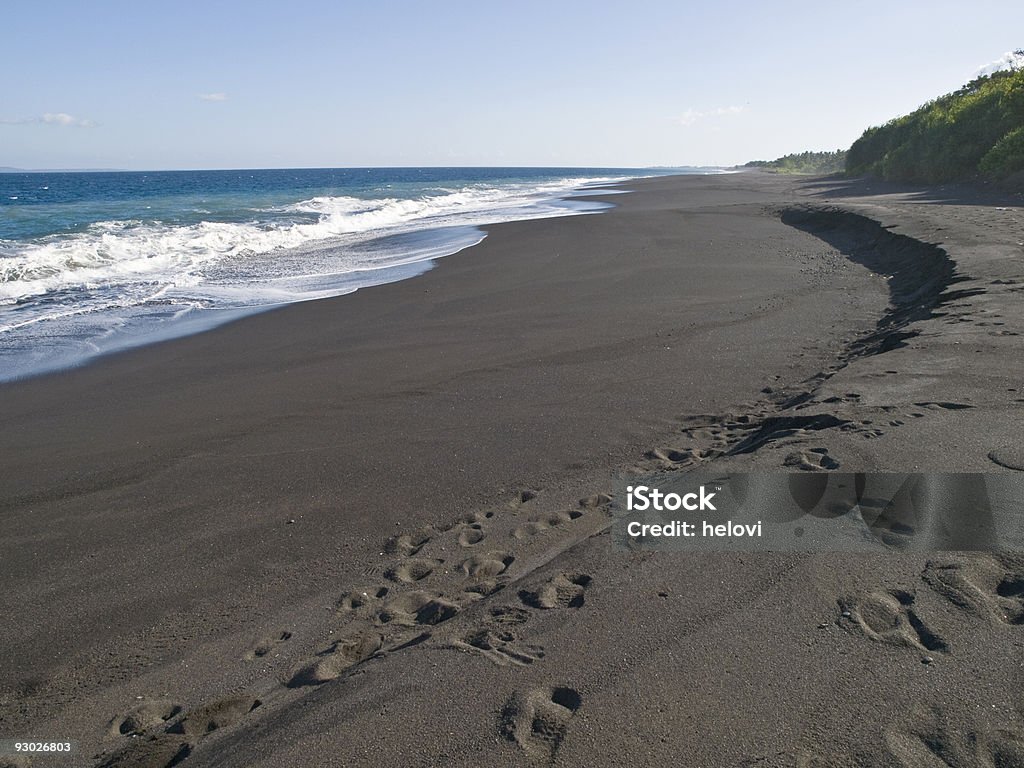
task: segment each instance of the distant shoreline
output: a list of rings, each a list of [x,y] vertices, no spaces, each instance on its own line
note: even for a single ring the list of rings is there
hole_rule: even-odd
[[[0,229],[2,281],[0,291],[0,380],[29,377],[80,365],[105,354],[204,331],[243,316],[298,301],[347,294],[370,285],[404,279],[430,268],[435,260],[475,244],[485,237],[479,226],[500,221],[596,212],[607,204],[590,202],[587,186],[622,179],[614,169],[413,169],[357,169],[104,173],[88,177],[64,174],[3,177],[20,181],[0,185],[0,209],[15,211]]]

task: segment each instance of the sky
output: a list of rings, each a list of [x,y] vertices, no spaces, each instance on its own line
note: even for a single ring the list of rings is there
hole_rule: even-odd
[[[677,0],[518,2],[319,2],[137,2],[4,2],[0,26],[6,73],[0,82],[0,167],[168,169],[377,166],[560,166],[627,167],[736,164],[800,151],[846,148],[861,132],[960,86],[1005,52],[1024,47],[1024,2],[738,2],[694,3]]]

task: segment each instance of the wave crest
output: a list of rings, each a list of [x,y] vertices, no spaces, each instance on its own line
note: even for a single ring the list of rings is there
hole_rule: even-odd
[[[564,209],[545,209],[542,202],[572,187],[601,179],[569,179],[546,184],[465,187],[417,197],[366,199],[348,196],[319,196],[280,208],[257,211],[254,220],[234,222],[205,221],[184,225],[132,220],[100,221],[73,235],[52,236],[31,242],[0,241],[0,303],[8,304],[56,291],[144,282],[176,287],[194,286],[203,283],[210,268],[216,268],[218,279],[226,279],[225,268],[233,261],[336,239],[339,246],[410,229],[459,224],[471,224],[567,213]]]

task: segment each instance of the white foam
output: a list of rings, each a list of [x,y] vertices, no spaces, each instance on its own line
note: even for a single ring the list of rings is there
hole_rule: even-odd
[[[97,222],[76,235],[48,237],[33,243],[0,242],[0,303],[8,303],[61,290],[144,282],[154,282],[177,287],[202,285],[206,269],[229,261],[339,238],[339,245],[365,239],[351,236],[366,234],[379,235],[415,228],[465,223],[472,224],[531,216],[521,209],[534,205],[533,215],[565,215],[565,209],[544,209],[541,201],[582,182],[578,179],[547,184],[516,187],[466,187],[431,196],[411,199],[389,198],[369,200],[345,196],[313,198],[267,214],[316,214],[316,221],[260,221],[242,223],[204,222],[182,226],[127,220]]]
[[[100,221],[77,233],[25,242],[0,239],[0,381],[76,365],[100,354],[200,331],[271,306],[346,294],[366,286],[404,279],[429,269],[431,261],[477,243],[485,237],[480,225],[512,220],[568,215],[604,209],[605,205],[561,200],[570,189],[611,181],[597,178],[515,185],[439,188],[422,197],[366,199],[347,196],[316,197],[286,206],[258,211],[250,222],[203,222],[179,225],[132,220]]]

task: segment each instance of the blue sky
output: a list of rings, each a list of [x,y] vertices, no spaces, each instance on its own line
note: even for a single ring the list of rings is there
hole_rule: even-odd
[[[882,123],[966,82],[986,63],[1024,44],[1024,2],[727,2],[699,4],[682,2],[385,2],[97,2],[6,3],[1,15],[6,74],[0,86],[0,166],[39,168],[201,168],[420,165],[524,165],[617,166],[733,164],[797,151],[846,147],[869,125]]]

